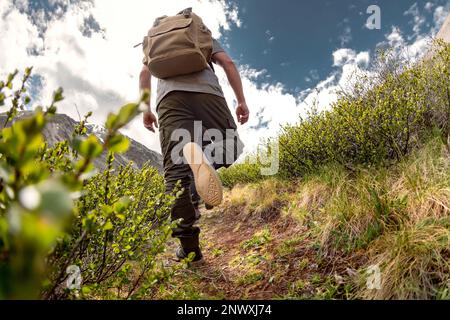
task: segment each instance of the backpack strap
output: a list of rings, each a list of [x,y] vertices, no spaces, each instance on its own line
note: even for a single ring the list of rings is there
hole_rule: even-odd
[[[211,68],[215,74],[215,69],[213,65],[212,61],[211,61],[208,63]]]

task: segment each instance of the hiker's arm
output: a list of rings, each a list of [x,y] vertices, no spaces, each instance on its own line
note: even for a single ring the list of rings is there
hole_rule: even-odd
[[[146,102],[148,109],[143,115],[143,119],[144,125],[147,129],[153,132],[155,132],[155,127],[158,128],[158,124],[157,121],[156,116],[152,113],[150,103],[151,99],[149,94],[149,98]],[[147,66],[144,65],[141,71],[139,79],[139,88],[141,93],[145,90],[151,91],[151,75],[150,71]]]
[[[240,75],[234,63],[230,57],[224,52],[219,52],[213,55],[213,62],[221,66],[224,70],[227,76],[229,82],[236,96],[238,103],[238,107],[236,111],[238,122],[244,124],[248,122],[250,113],[246,103],[243,87]]]
[[[140,73],[139,82],[139,88],[141,93],[146,90],[150,91],[151,87],[151,75],[150,71],[147,66],[144,65]],[[150,96],[149,99],[146,103],[147,104],[149,109],[147,110],[151,111],[150,104]]]

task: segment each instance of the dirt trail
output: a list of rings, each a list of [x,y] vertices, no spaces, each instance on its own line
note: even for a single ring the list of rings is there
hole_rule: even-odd
[[[294,257],[285,258],[284,261],[279,261],[275,256],[279,244],[277,240],[285,238],[300,231],[294,232],[293,228],[286,225],[280,225],[278,217],[271,221],[266,222],[254,217],[240,217],[239,212],[233,212],[226,209],[224,213],[220,209],[205,214],[201,225],[203,232],[202,242],[205,259],[204,265],[197,268],[201,276],[214,280],[203,289],[213,296],[222,296],[229,299],[268,299],[278,296],[280,297],[287,293],[287,279],[292,272],[295,264]],[[281,277],[279,268],[280,262],[284,265],[283,276],[285,283],[275,282],[275,276]],[[297,252],[298,259],[302,256],[301,252]]]
[[[193,265],[188,269],[178,271],[172,288],[173,298],[194,299],[286,299],[325,298],[329,289],[331,295],[339,294],[339,284],[335,284],[331,275],[345,272],[345,267],[337,265],[334,260],[321,258],[314,245],[305,237],[307,230],[290,217],[282,216],[277,209],[263,215],[257,215],[246,212],[241,208],[231,206],[228,200],[222,206],[211,211],[202,210],[202,218],[199,224],[202,230],[201,243],[205,259],[201,264]]]

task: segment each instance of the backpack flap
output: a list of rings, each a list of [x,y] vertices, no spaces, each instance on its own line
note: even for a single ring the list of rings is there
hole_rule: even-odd
[[[193,73],[201,71],[207,68],[210,60],[212,48],[212,37],[210,32],[204,25],[201,19],[189,10],[184,10],[182,14],[170,17],[163,18],[158,21],[153,28],[149,30],[147,39],[148,43],[144,52],[148,56],[147,63],[151,73],[157,78],[164,79]]]
[[[175,30],[180,29],[188,28],[191,24],[192,23],[192,19],[190,18],[188,19],[183,19],[171,21],[164,22],[160,23],[157,27],[153,28],[149,31],[149,37],[155,37]]]

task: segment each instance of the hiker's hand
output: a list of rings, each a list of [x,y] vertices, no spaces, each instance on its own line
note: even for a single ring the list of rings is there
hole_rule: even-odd
[[[247,106],[246,102],[242,102],[244,103],[239,103],[236,111],[237,117],[238,122],[242,125],[243,125],[248,122],[250,114],[249,110]]]
[[[154,133],[155,132],[155,128],[158,128],[158,123],[155,115],[151,112],[144,112],[143,117],[144,126],[150,131]]]

